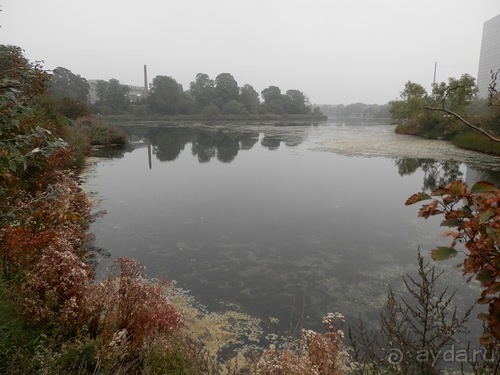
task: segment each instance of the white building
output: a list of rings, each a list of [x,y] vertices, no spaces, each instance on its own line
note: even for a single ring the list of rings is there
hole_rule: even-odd
[[[483,28],[482,41],[480,55],[477,83],[479,90],[479,96],[484,98],[488,96],[488,87],[491,82],[491,71],[495,72],[500,69],[500,14],[485,22]],[[497,90],[500,91],[500,74],[499,76],[499,82],[497,82]]]
[[[125,85],[129,90],[127,96],[130,102],[133,103],[139,102],[147,96],[146,89],[142,86]],[[97,88],[97,84],[98,80],[87,80],[90,86],[89,95],[90,103],[94,104],[98,101]]]

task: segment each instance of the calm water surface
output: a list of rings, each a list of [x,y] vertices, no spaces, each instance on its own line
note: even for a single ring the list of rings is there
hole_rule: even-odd
[[[302,318],[305,328],[318,329],[322,318],[327,312],[343,312],[351,321],[360,315],[367,320],[376,321],[390,284],[396,291],[403,290],[401,276],[415,271],[417,248],[427,257],[434,245],[447,245],[448,241],[440,237],[439,221],[417,219],[418,206],[405,207],[404,202],[411,194],[451,179],[461,178],[471,183],[484,178],[498,181],[500,159],[454,148],[445,142],[424,140],[395,134],[393,125],[326,122],[318,125],[284,126],[255,125],[130,127],[126,127],[135,143],[135,148],[116,159],[100,161],[87,184],[102,200],[100,208],[108,212],[92,226],[98,245],[112,253],[110,259],[103,259],[99,269],[102,274],[109,261],[123,256],[136,258],[145,265],[148,278],[164,276],[192,294],[200,302],[213,311],[232,306],[261,319],[265,328],[282,333]],[[445,284],[460,286],[465,283],[458,271],[450,268],[457,260],[438,264],[446,269],[443,279]],[[475,285],[462,288],[456,302],[464,305],[472,301],[478,291]],[[152,146],[151,169],[148,160],[148,141]]]

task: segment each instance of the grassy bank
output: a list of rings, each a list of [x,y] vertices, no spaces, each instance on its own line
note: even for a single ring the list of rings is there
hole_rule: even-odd
[[[423,123],[421,119],[411,119],[399,125],[395,128],[395,132],[399,134],[404,134],[417,136],[430,139],[440,139],[450,141],[457,147],[493,155],[500,155],[500,143],[491,141],[485,136],[477,132],[475,132],[458,121],[449,121],[446,123],[439,123],[430,125]]]
[[[452,139],[452,143],[458,147],[465,149],[481,152],[494,155],[500,156],[500,143],[492,141],[485,136],[481,134],[473,132],[468,132],[466,133],[462,133],[457,135]]]

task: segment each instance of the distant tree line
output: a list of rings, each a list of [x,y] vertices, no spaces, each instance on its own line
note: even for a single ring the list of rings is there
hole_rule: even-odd
[[[220,115],[251,115],[270,114],[283,115],[287,114],[298,115],[321,114],[319,107],[312,106],[303,92],[295,89],[287,90],[284,94],[278,86],[270,86],[264,89],[260,94],[248,83],[240,87],[231,73],[221,73],[214,80],[204,73],[198,73],[186,91],[173,77],[162,75],[155,76],[150,84],[148,97],[133,102],[129,98],[129,87],[114,79],[107,81],[100,80],[91,86],[86,79],[73,73],[65,68],[59,67],[54,70],[49,83],[49,89],[55,96],[76,102],[91,104],[93,111],[105,114],[120,114],[124,113],[141,114],[152,113],[166,115],[201,115],[208,118]]]
[[[348,118],[371,119],[385,119],[390,118],[389,108],[389,104],[382,105],[374,104],[366,104],[358,102],[346,105],[341,104],[337,105],[330,104],[326,105],[320,105],[321,112],[330,118]]]

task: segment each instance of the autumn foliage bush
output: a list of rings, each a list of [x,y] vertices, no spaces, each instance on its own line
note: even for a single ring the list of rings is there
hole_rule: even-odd
[[[39,65],[30,63],[22,57],[22,50],[14,48],[0,48],[0,266],[2,273],[2,298],[10,298],[25,326],[33,332],[44,332],[33,343],[33,347],[17,347],[16,332],[12,331],[14,339],[9,341],[15,355],[1,357],[0,373],[71,373],[85,369],[90,372],[101,371],[113,373],[136,366],[139,370],[151,347],[168,347],[170,338],[183,325],[183,316],[167,299],[164,289],[170,286],[166,281],[150,282],[142,274],[143,268],[136,260],[118,259],[109,276],[103,282],[95,282],[92,264],[93,248],[88,230],[93,217],[89,199],[77,184],[75,173],[65,168],[72,163],[74,149],[62,138],[71,135],[77,139],[79,135],[68,128],[71,123],[47,104],[50,100],[40,100],[46,93],[47,74]],[[93,136],[106,136],[105,142],[124,142],[123,133],[98,121],[88,124],[83,120],[77,126],[94,130],[81,140],[84,144]],[[2,333],[0,343],[3,348],[4,337]],[[2,330],[11,328],[2,326]]]
[[[440,225],[451,228],[443,234],[452,238],[450,246],[440,246],[432,250],[432,257],[436,260],[445,260],[456,256],[459,251],[464,251],[466,256],[462,265],[463,273],[470,275],[468,281],[475,279],[481,284],[482,290],[478,303],[488,305],[488,312],[480,314],[479,318],[486,322],[488,329],[481,337],[481,343],[486,345],[500,342],[500,195],[500,191],[495,185],[484,181],[476,183],[469,189],[465,183],[460,181],[456,181],[436,189],[429,194],[422,192],[414,194],[405,203],[409,205],[428,200],[432,202],[422,205],[418,215],[426,219],[432,216],[442,216],[444,219]]]
[[[110,274],[103,282],[93,285],[88,296],[89,322],[91,322],[91,334],[98,335],[111,346],[125,343],[135,350],[143,349],[157,340],[167,337],[183,325],[184,317],[169,300],[165,289],[172,286],[164,280],[153,282],[146,279],[142,273],[144,268],[138,261],[127,258],[118,258],[110,269]]]
[[[268,375],[279,375],[283,374],[292,375],[339,375],[347,373],[348,368],[347,366],[349,357],[346,349],[343,344],[344,332],[340,329],[340,325],[344,322],[344,317],[339,313],[329,313],[323,320],[323,324],[325,328],[325,333],[320,333],[309,330],[302,330],[301,336],[295,347],[282,350],[280,349],[271,349],[265,352],[258,364],[257,369],[257,374]]]

